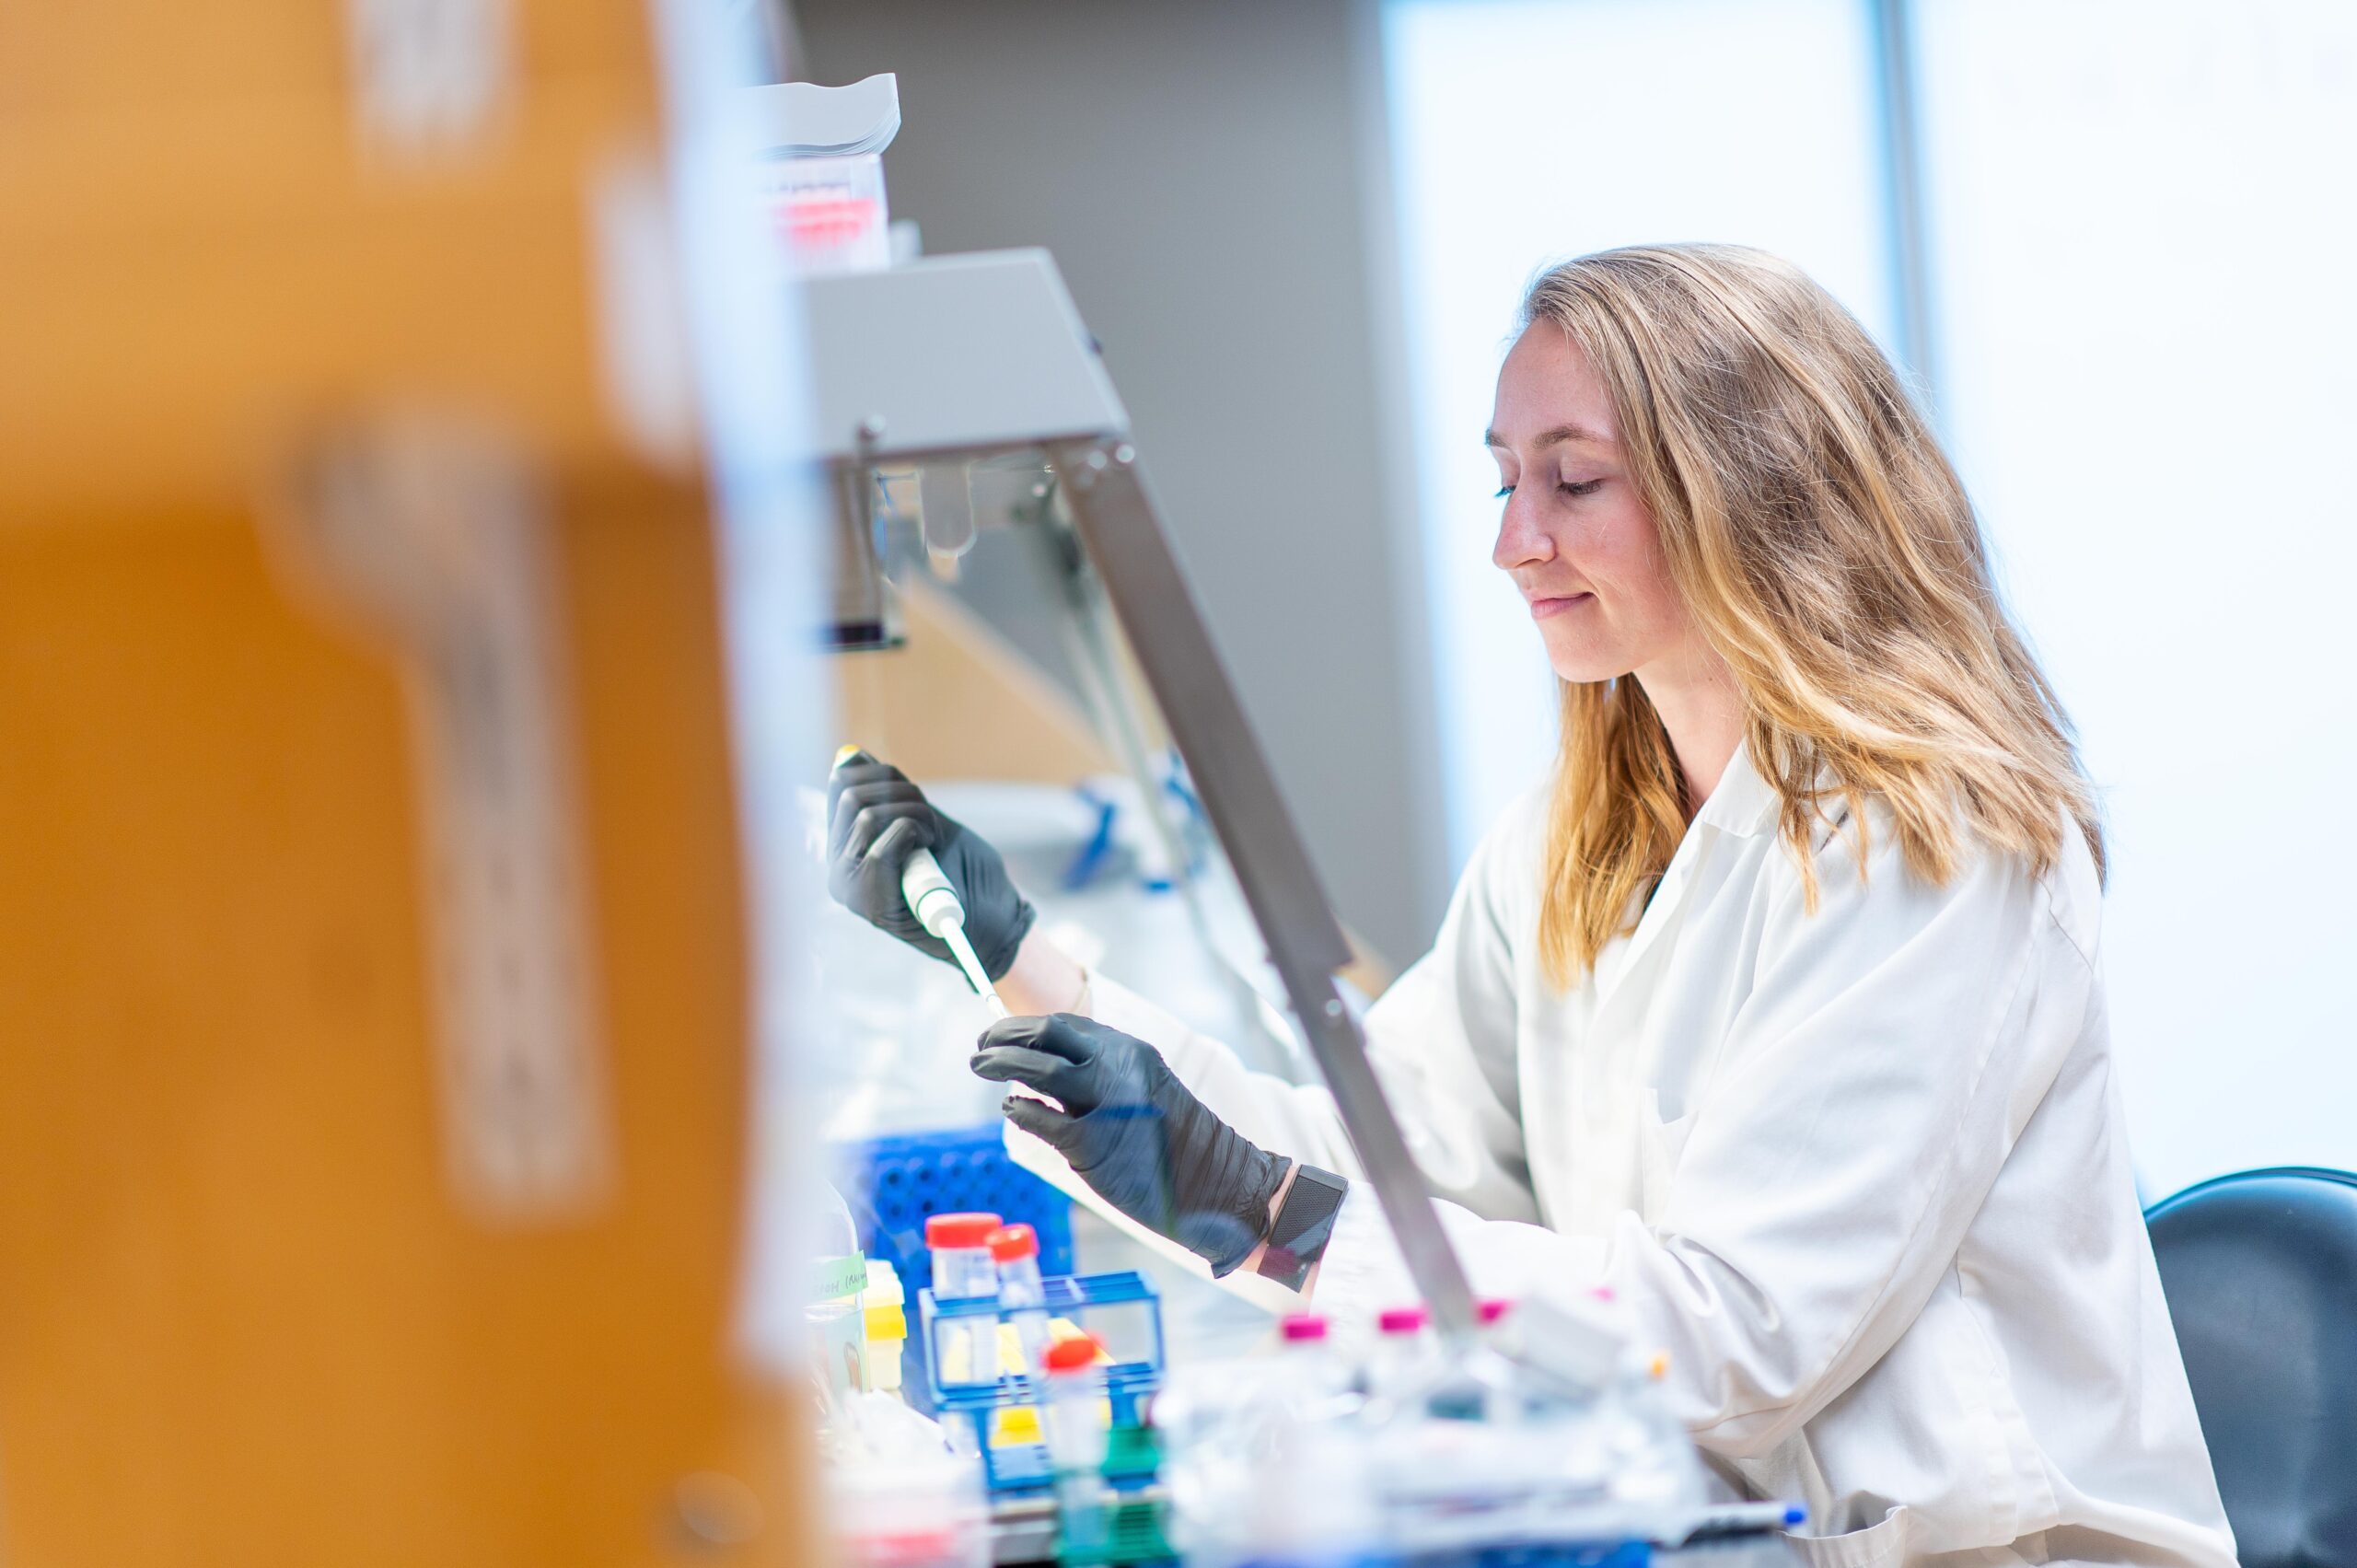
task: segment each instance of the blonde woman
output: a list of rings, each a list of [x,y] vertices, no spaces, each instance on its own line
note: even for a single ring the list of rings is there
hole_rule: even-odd
[[[1694,245],[1607,251],[1543,274],[1500,375],[1488,443],[1502,478],[1495,563],[1520,588],[1562,688],[1562,751],[1552,780],[1499,822],[1472,856],[1434,946],[1370,1011],[1370,1045],[1478,1289],[1505,1295],[1608,1284],[1668,1360],[1670,1397],[1706,1458],[1750,1494],[1805,1501],[1821,1563],[2080,1562],[2225,1568],[2235,1557],[2136,1201],[2112,1069],[2098,958],[2103,839],[2061,708],[1999,600],[1973,511],[1899,378],[1850,315],[1796,269],[1749,250]],[[1025,1016],[989,1030],[973,1066],[1055,1098],[1006,1101],[1029,1157],[1077,1195],[1186,1247],[1220,1273],[1348,1310],[1390,1304],[1406,1282],[1326,1094],[1247,1073],[1234,1056],[1049,945],[993,853],[883,763],[863,762],[838,780],[836,893],[906,937],[897,868],[926,842],[962,884],[991,971]]]

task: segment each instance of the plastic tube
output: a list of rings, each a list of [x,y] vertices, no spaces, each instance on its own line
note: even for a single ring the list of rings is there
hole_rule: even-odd
[[[1036,1236],[1029,1225],[1017,1224],[1002,1226],[992,1233],[988,1244],[997,1270],[1001,1318],[1013,1326],[1022,1351],[1022,1373],[1034,1378],[1043,1375],[1045,1355],[1051,1337]]]
[[[983,1213],[934,1214],[925,1222],[925,1239],[932,1255],[932,1290],[936,1303],[996,1297],[998,1291],[996,1269],[988,1247],[988,1237],[1001,1224],[1000,1215]],[[936,1375],[944,1387],[991,1384],[999,1380],[997,1318],[994,1314],[936,1318],[929,1353],[937,1357]]]
[[[1062,1525],[1061,1554],[1066,1561],[1097,1559],[1107,1539],[1102,1472],[1109,1441],[1101,1413],[1107,1386],[1096,1363],[1101,1348],[1094,1339],[1086,1336],[1051,1344],[1044,1358],[1046,1438]]]

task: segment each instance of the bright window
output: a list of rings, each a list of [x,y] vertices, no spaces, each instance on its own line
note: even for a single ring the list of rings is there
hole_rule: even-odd
[[[2103,958],[2138,1160],[2154,1196],[2224,1170],[2290,1162],[2357,1167],[2357,844],[2347,788],[2357,772],[2356,500],[2348,474],[2357,445],[2357,10],[2341,0],[1924,0],[1919,25],[1945,428],[2003,561],[2011,598],[2081,726],[2089,768],[2104,792],[2114,849]]]
[[[1391,0],[1383,8],[1414,419],[1452,865],[1515,796],[1546,775],[1555,741],[1554,690],[1535,630],[1510,582],[1489,563],[1498,514],[1495,467],[1480,443],[1522,287],[1542,265],[1596,249],[1649,241],[1713,239],[1747,242],[1782,253],[1810,271],[1887,341],[1893,314],[1880,195],[1882,176],[1865,8],[1849,0]]]

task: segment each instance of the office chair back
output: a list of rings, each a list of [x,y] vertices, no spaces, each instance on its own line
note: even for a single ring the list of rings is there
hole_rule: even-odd
[[[2232,1174],[2198,1184],[2157,1203],[2146,1213],[2152,1240],[2193,1395],[2244,1568],[2357,1568],[2357,1175],[2314,1168],[2284,1167]]]

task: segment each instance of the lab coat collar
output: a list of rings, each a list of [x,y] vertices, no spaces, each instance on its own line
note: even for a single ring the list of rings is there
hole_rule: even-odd
[[[1696,820],[1727,833],[1748,837],[1770,830],[1776,823],[1780,799],[1774,788],[1760,776],[1749,759],[1747,743],[1739,742],[1718,784],[1698,812]]]
[[[1773,829],[1781,798],[1750,763],[1747,745],[1739,743],[1713,792],[1701,807],[1660,880],[1648,896],[1636,928],[1627,942],[1599,956],[1596,984],[1598,1016],[1621,983],[1656,946],[1665,931],[1677,925],[1701,856],[1710,854],[1708,837],[1698,830],[1706,826],[1720,833],[1749,838]]]

